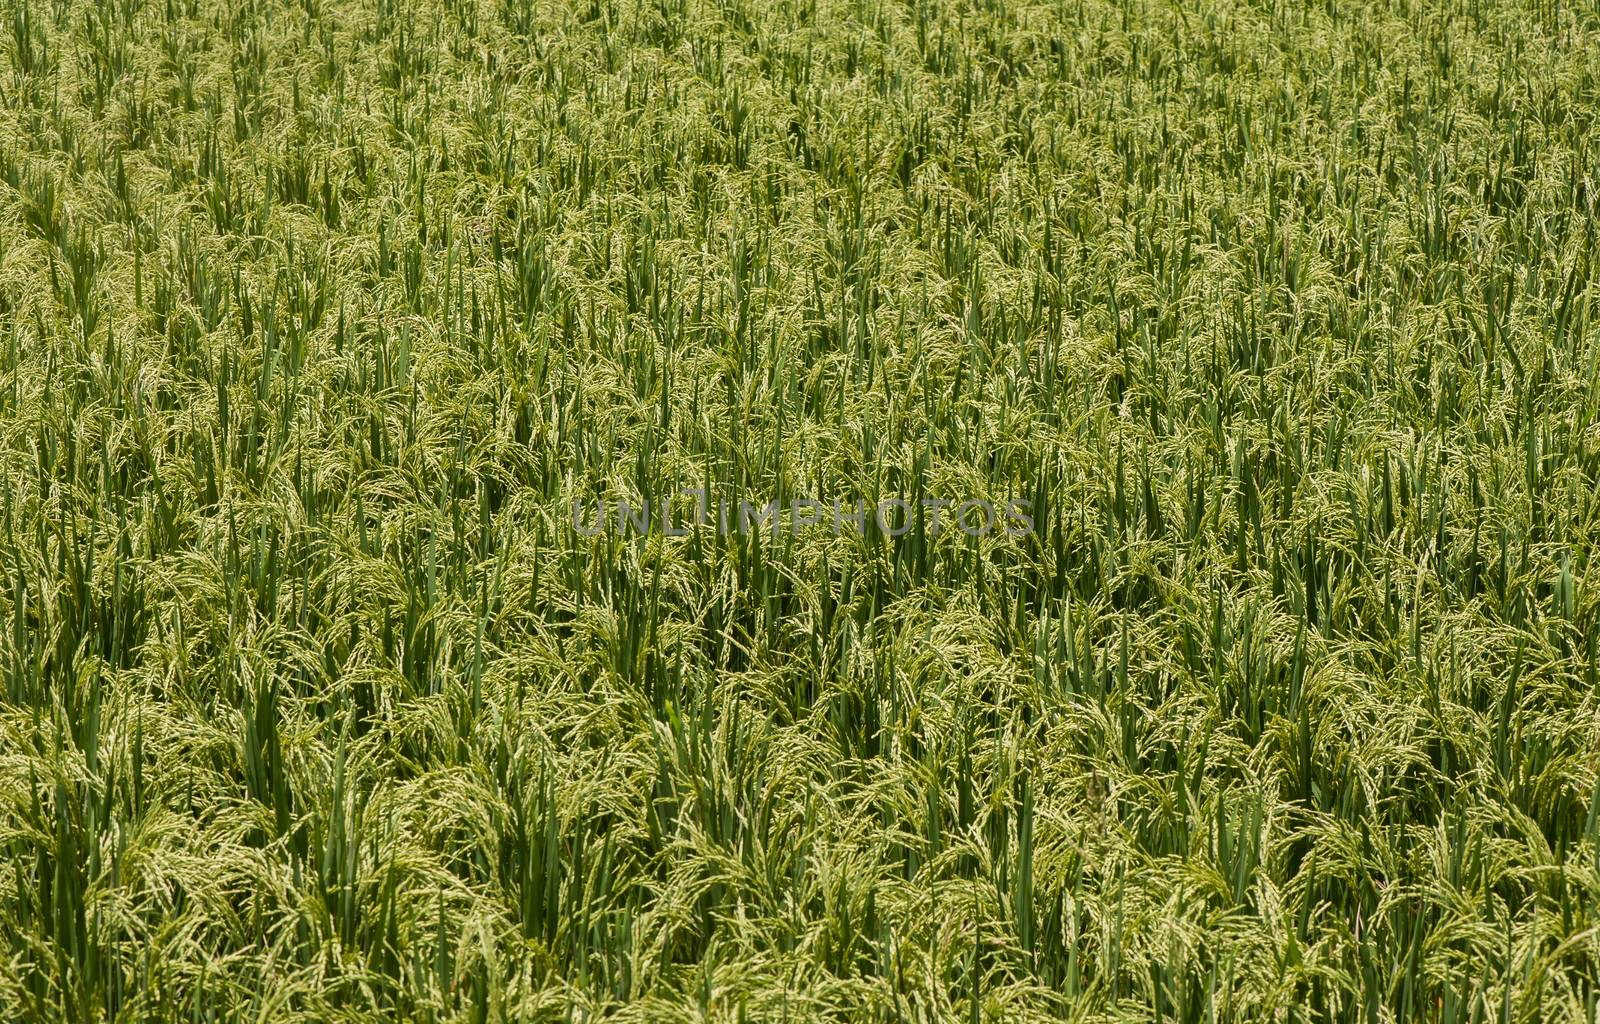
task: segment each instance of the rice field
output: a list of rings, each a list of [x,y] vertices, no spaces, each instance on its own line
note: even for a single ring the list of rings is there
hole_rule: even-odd
[[[1600,1022],[1600,9],[1568,0],[968,0],[0,0],[0,1019],[33,1022],[1279,1022]]]

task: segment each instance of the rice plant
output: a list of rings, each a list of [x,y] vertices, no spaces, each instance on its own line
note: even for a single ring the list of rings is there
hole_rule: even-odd
[[[1320,3],[858,0],[3,0],[0,79],[0,1018],[22,1021],[969,1021],[1600,1022],[1600,331],[1600,10],[1559,0],[1326,0]]]

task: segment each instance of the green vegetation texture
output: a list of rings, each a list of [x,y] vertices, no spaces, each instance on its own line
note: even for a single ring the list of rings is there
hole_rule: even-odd
[[[1568,0],[1132,0],[416,0],[0,0],[0,1018],[21,1021],[908,1021],[1591,1022],[1600,999],[1600,286],[1600,11]],[[1032,533],[802,529],[680,537],[574,530],[571,504],[664,495],[686,486],[729,500],[968,498],[1032,503]]]

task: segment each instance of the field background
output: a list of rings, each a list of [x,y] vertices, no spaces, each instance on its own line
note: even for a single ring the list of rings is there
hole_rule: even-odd
[[[1572,2],[1129,2],[324,0],[2,0],[0,90],[0,1016],[17,1021],[1596,1021],[1600,986],[1600,442],[1596,267],[1600,164],[1600,14]],[[693,487],[731,499],[946,497],[1033,502],[1031,534],[579,536],[569,505]]]

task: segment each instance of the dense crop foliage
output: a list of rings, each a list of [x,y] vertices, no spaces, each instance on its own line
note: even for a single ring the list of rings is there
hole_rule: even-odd
[[[1600,293],[1600,14],[1560,0],[935,3],[931,0],[4,0],[0,78],[0,1015],[8,1020],[1503,1021],[1596,1020],[1600,989]],[[1032,532],[813,528],[643,533],[575,528],[572,505],[669,495],[690,486],[730,501],[1026,500]]]

